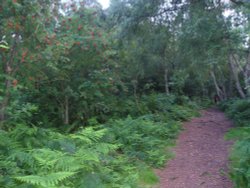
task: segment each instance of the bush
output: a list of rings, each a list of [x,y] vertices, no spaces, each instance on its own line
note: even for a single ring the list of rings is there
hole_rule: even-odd
[[[231,100],[233,101],[228,101],[221,104],[221,108],[226,111],[227,115],[231,118],[233,119],[233,120],[237,126],[250,126],[250,100]]]
[[[139,118],[133,119],[129,117],[123,120],[117,120],[109,122],[105,127],[109,130],[107,131],[112,134],[112,143],[118,143],[122,146],[120,147],[121,153],[125,154],[135,161],[141,160],[150,165],[154,167],[158,167],[164,165],[168,157],[166,151],[166,147],[173,144],[173,140],[177,135],[180,129],[180,124],[176,122],[170,122],[166,123],[153,121],[145,116]]]
[[[237,128],[232,129],[226,136],[228,139],[232,139],[236,141],[233,147],[230,157],[231,164],[230,173],[232,179],[234,183],[236,188],[250,188],[250,178],[249,174],[250,170],[250,100],[230,100],[232,101],[227,101],[219,105],[221,108],[226,111],[226,113],[229,117],[233,119]]]
[[[142,100],[149,110],[149,112],[156,115],[157,116],[162,116],[163,121],[169,120],[184,121],[190,119],[191,117],[199,115],[198,111],[199,107],[195,103],[191,101],[186,97],[181,96],[179,97],[172,95],[160,94],[156,94],[158,95],[143,96]]]
[[[249,176],[250,168],[250,135],[249,133],[248,138],[246,138],[236,142],[235,144],[230,158],[232,162],[231,163],[232,168],[231,169],[231,177],[235,184],[235,187],[238,188],[249,188],[250,186],[250,174]]]

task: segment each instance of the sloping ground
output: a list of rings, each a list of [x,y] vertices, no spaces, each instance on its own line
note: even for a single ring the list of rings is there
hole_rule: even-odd
[[[173,160],[169,161],[165,169],[156,171],[160,178],[160,188],[233,188],[232,184],[227,177],[227,169],[229,149],[232,143],[224,140],[224,134],[229,130],[233,123],[227,119],[224,114],[216,109],[210,109],[202,112],[202,116],[184,124],[184,129],[177,142],[177,146],[174,150],[176,156]]]

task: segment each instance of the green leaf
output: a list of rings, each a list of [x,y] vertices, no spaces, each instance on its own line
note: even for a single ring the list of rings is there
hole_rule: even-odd
[[[58,185],[60,182],[76,174],[73,172],[58,172],[56,173],[52,173],[48,175],[44,176],[34,175],[18,177],[14,177],[19,181],[24,182],[33,185],[38,185],[44,187],[49,187]]]
[[[1,44],[0,43],[0,48],[7,49],[9,49],[9,47],[5,45]]]

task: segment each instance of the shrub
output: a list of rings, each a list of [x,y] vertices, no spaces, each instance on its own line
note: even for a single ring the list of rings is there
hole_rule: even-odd
[[[250,126],[250,100],[236,100],[234,101],[229,101],[222,104],[221,105],[222,109],[225,109],[226,112],[229,117],[233,119],[233,120],[237,126]]]
[[[236,141],[234,145],[230,156],[231,162],[230,175],[234,183],[236,188],[250,188],[250,173],[249,175],[250,169],[250,100],[230,100],[232,101],[227,101],[221,104],[220,105],[223,110],[225,110],[228,116],[233,119],[237,128],[232,129],[226,136],[228,139],[232,139]]]
[[[125,154],[135,161],[141,160],[152,166],[157,167],[162,166],[166,161],[167,157],[166,146],[173,144],[173,140],[177,135],[180,128],[179,123],[175,122],[171,122],[167,123],[163,122],[158,122],[150,120],[152,117],[148,118],[144,116],[139,118],[133,119],[129,117],[123,120],[117,120],[109,122],[106,127],[111,134],[113,134],[113,142],[121,144],[121,153]]]
[[[250,135],[249,133],[248,138],[246,138],[236,142],[235,144],[230,158],[232,162],[231,163],[231,177],[235,184],[235,187],[238,188],[249,188],[250,186],[250,174],[249,176],[250,168]]]

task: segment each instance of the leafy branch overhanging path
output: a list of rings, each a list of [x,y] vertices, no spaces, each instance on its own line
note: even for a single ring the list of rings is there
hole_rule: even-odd
[[[202,116],[194,119],[184,124],[184,130],[180,135],[176,147],[174,151],[176,155],[174,159],[169,161],[165,169],[157,171],[157,173],[160,177],[160,188],[233,188],[232,184],[227,176],[228,168],[228,160],[229,150],[232,142],[223,140],[225,133],[229,130],[233,123],[225,117],[224,114],[216,109],[210,109],[202,112]]]

